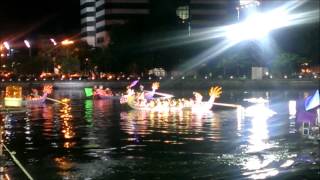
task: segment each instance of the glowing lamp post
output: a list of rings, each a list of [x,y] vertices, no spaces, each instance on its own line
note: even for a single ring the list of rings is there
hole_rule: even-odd
[[[67,46],[75,43],[74,42],[74,41],[66,39],[67,40],[64,40],[60,43],[64,46]]]
[[[2,59],[5,55],[3,52],[3,46],[4,45],[0,44],[0,56]]]
[[[31,57],[31,45],[29,41],[28,40],[24,40],[24,42],[26,46],[29,50],[29,57]]]
[[[10,46],[8,42],[6,40],[3,44],[8,51],[10,51]]]
[[[6,40],[3,44],[5,48],[6,48],[8,52],[7,56],[11,56],[11,52],[10,45]]]
[[[230,26],[228,31],[227,32],[227,36],[230,40],[234,40],[237,42],[254,39],[259,39],[265,37],[273,30],[286,26],[288,22],[288,16],[286,12],[284,11],[270,11],[272,12],[264,13],[255,13],[253,14],[242,22],[237,24],[232,25]]]
[[[60,43],[64,46],[68,46],[74,44],[74,41],[66,39],[67,40],[64,40]],[[70,49],[66,48],[66,55],[68,59],[69,57],[69,50]]]
[[[57,45],[56,41],[52,38],[50,40],[55,47]]]

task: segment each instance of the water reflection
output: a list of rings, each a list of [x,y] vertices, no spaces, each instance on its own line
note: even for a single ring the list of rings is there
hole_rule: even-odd
[[[54,110],[52,106],[47,106],[46,104],[43,108],[42,113],[43,111],[42,116],[44,120],[43,125],[43,129],[42,133],[43,137],[49,140],[49,138],[50,140],[55,133],[56,135],[55,129],[54,114]]]
[[[86,105],[84,105],[85,109],[85,113],[84,118],[86,121],[89,127],[92,127],[93,125],[93,100],[91,99],[87,99],[84,104]]]
[[[83,140],[85,140],[88,142],[84,145],[82,146],[85,148],[98,148],[99,146],[97,135],[98,135],[96,131],[95,130],[95,124],[96,122],[94,121],[95,117],[94,113],[95,111],[94,101],[91,99],[86,99],[84,102],[84,117],[86,124],[86,137],[83,137]],[[91,151],[87,154],[96,157],[97,155],[96,153],[92,153]],[[100,104],[97,106],[101,106]]]
[[[68,149],[73,147],[76,143],[73,139],[73,138],[75,135],[74,129],[73,128],[73,124],[72,119],[73,121],[73,117],[71,114],[71,106],[68,104],[64,104],[66,105],[62,105],[60,111],[60,117],[62,121],[62,124],[61,131],[65,140],[63,147]]]
[[[96,158],[98,157],[104,159],[105,159],[105,153],[114,147],[109,148],[109,142],[113,138],[109,137],[109,132],[117,129],[115,128],[110,128],[111,123],[113,119],[111,118],[114,114],[114,101],[109,99],[105,100],[99,100],[87,99],[83,101],[84,112],[85,128],[83,128],[83,134],[81,147],[85,149],[85,155]],[[116,120],[117,123],[120,120]]]
[[[72,162],[72,160],[64,156],[60,157],[57,157],[53,158],[54,163],[55,163],[57,168],[59,169],[58,174],[65,179],[76,179],[72,172],[72,167],[73,169],[75,165],[76,164]]]
[[[243,164],[243,168],[246,171],[242,174],[248,177],[254,179],[264,179],[268,177],[277,175],[279,173],[277,169],[272,168],[268,167],[270,164],[276,160],[276,156],[272,153],[268,154],[262,153],[264,151],[271,148],[275,148],[275,144],[269,142],[270,135],[269,134],[268,120],[276,113],[270,109],[268,104],[262,103],[252,105],[245,109],[246,112],[250,118],[248,119],[251,123],[251,127],[248,142],[249,143],[244,153],[253,155],[247,157]]]
[[[65,171],[69,170],[74,166],[71,160],[65,157],[56,157],[55,156],[54,161],[58,167],[60,169],[64,171]]]
[[[0,147],[0,160],[1,158],[0,167],[0,180],[10,180],[10,177],[7,171],[7,168],[3,160],[5,159],[4,153],[4,149],[2,143],[6,143],[4,137],[5,133],[3,133],[5,129],[4,127],[4,123],[6,120],[5,116],[7,115],[2,115],[0,112],[0,144],[1,142]]]
[[[219,141],[221,138],[220,128],[221,129],[220,117],[212,112],[208,112],[200,114],[195,114],[188,110],[181,111],[177,112],[161,112],[139,111],[132,110],[128,112],[121,112],[120,115],[121,120],[120,125],[122,130],[131,136],[127,140],[136,142],[140,142],[140,138],[144,138],[143,141],[160,142],[175,144],[182,144],[188,141],[202,141],[205,139],[212,141]],[[157,139],[158,136],[150,136],[153,134],[161,134],[161,138]],[[175,134],[177,137],[175,139],[171,136]]]
[[[262,112],[257,109],[255,109],[257,113],[257,114],[252,117],[251,122],[251,126],[252,126],[250,130],[249,141],[248,151],[247,152],[249,153],[262,151],[271,147],[271,146],[268,142],[269,136],[268,125],[267,120],[268,122],[269,116],[267,115],[263,115],[263,112]],[[266,107],[262,105],[261,105],[258,105],[264,108]]]

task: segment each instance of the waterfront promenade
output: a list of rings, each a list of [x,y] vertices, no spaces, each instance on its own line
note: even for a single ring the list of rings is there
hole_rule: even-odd
[[[178,79],[162,79],[140,80],[140,83],[144,85],[148,89],[154,81],[159,81],[162,89],[206,89],[213,85],[219,85],[224,88],[233,89],[297,89],[315,89],[320,87],[320,83],[319,79],[274,79],[252,80],[247,79],[245,80],[231,79],[227,80],[215,79]],[[113,81],[105,80],[58,80],[54,81],[48,80],[47,81],[39,80],[37,81],[25,81],[21,82],[13,81],[6,81],[0,83],[0,88],[4,88],[8,85],[13,84],[19,85],[23,87],[35,87],[42,86],[42,84],[48,83],[53,84],[54,89],[68,89],[72,88],[75,89],[87,87],[91,87],[95,85],[102,85],[105,87],[116,89],[120,89],[124,88],[134,80],[111,80]]]

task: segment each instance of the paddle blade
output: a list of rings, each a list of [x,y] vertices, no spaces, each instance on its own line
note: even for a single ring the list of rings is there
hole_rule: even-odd
[[[136,80],[132,82],[129,86],[131,88],[135,86],[139,81],[140,80]]]

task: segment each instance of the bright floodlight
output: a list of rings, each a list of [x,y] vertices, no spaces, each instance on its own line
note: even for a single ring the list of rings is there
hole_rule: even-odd
[[[24,40],[24,42],[28,49],[29,48],[31,47],[29,40],[28,42],[28,40]]]
[[[287,26],[288,24],[288,16],[286,12],[286,11],[275,10],[270,12],[264,13],[256,13],[252,14],[244,21],[240,23],[233,25],[229,26],[227,32],[226,36],[231,40],[240,42],[239,41],[262,38],[268,35],[269,32],[275,29],[276,29]]]
[[[10,46],[8,42],[6,41],[3,43],[6,49],[9,50],[10,50]]]
[[[253,4],[254,5],[258,5],[261,3],[259,1],[255,0],[240,0],[240,5],[241,7],[245,7]]]

